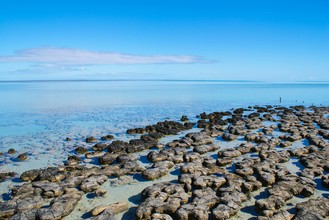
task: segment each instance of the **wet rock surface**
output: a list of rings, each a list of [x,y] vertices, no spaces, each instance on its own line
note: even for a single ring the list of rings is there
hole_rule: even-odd
[[[19,175],[20,184],[11,189],[7,199],[0,202],[0,219],[61,219],[73,212],[83,197],[93,195],[95,200],[101,200],[111,195],[115,187],[131,184],[155,183],[145,188],[140,194],[141,200],[135,203],[134,215],[136,219],[228,219],[241,218],[247,209],[252,210],[248,215],[262,219],[325,219],[329,217],[329,202],[325,191],[329,186],[329,165],[328,118],[329,108],[312,106],[308,108],[301,106],[284,107],[280,106],[255,106],[247,109],[239,108],[224,112],[202,113],[195,124],[191,118],[182,117],[181,122],[165,121],[139,128],[133,128],[126,131],[133,137],[129,140],[114,139],[113,135],[98,137],[90,136],[84,139],[85,145],[76,146],[63,165],[29,170]],[[106,202],[84,211],[92,216],[88,219],[116,219],[116,214],[130,210],[128,201],[110,204]],[[17,174],[11,172],[0,172],[0,181],[12,181]],[[177,135],[167,143],[160,142],[164,136]],[[169,175],[176,175],[176,179],[170,182],[161,180]],[[5,156],[15,155],[17,151],[9,150]],[[22,160],[27,159],[23,154],[19,154]],[[115,181],[111,178],[117,178],[116,184],[108,184]]]

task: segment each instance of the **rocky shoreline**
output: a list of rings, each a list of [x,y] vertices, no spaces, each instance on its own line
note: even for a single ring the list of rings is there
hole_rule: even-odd
[[[128,129],[127,133],[140,137],[126,141],[118,140],[110,134],[102,137],[87,137],[85,141],[89,147],[77,146],[74,153],[60,166],[31,170],[18,174],[12,172],[0,173],[0,181],[17,181],[17,175],[20,182],[11,191],[10,198],[0,203],[0,219],[61,219],[71,215],[84,195],[90,195],[91,199],[104,197],[108,192],[102,186],[113,178],[129,176],[140,176],[140,182],[160,180],[171,172],[177,171],[177,178],[173,181],[157,182],[141,191],[139,204],[134,210],[135,219],[224,219],[235,218],[241,210],[246,210],[246,204],[254,203],[247,208],[255,211],[252,218],[261,220],[270,219],[324,219],[329,217],[329,203],[328,194],[317,193],[319,187],[329,188],[329,117],[329,107],[279,106],[254,106],[246,108],[239,108],[223,112],[203,113],[199,115],[197,123],[190,122],[186,116],[181,117],[181,122],[173,121],[165,121],[144,127]],[[82,219],[116,219],[116,215],[129,209],[128,200],[116,203],[100,205],[96,207],[89,207]],[[159,141],[165,137],[177,135],[183,132],[187,134],[183,137],[163,144]],[[297,173],[291,171],[286,164],[293,159],[301,164]],[[222,148],[218,140],[225,142],[239,141],[236,146],[229,148]],[[150,165],[141,164],[140,152],[146,152],[146,158]],[[17,159],[24,161],[28,156],[22,153]],[[254,192],[263,191],[262,196],[253,196]],[[296,142],[304,143],[299,148],[293,147]],[[293,204],[294,198],[302,198],[300,202]],[[188,132],[197,126],[198,131]],[[9,155],[16,150],[10,149]],[[68,136],[65,141],[72,141]]]

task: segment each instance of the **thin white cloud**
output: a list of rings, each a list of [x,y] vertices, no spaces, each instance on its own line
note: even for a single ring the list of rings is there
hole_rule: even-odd
[[[136,55],[125,54],[121,53],[102,52],[87,50],[67,48],[45,47],[36,48],[24,49],[16,51],[14,55],[6,56],[0,56],[0,63],[17,62],[22,62],[39,63],[59,65],[91,65],[114,64],[171,64],[179,63],[183,64],[192,63],[204,63],[209,61],[200,58],[200,57],[184,55],[179,56],[161,55],[148,56]]]

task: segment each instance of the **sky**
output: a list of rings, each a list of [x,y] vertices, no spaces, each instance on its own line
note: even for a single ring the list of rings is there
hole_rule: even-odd
[[[329,81],[329,0],[323,0],[208,0],[199,1],[193,0],[70,0],[0,0],[0,80],[50,80],[83,79],[151,79],[207,80],[245,80],[268,81]]]

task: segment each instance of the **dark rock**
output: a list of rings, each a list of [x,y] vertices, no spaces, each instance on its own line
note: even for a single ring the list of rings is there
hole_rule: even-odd
[[[133,139],[129,141],[129,145],[127,146],[126,151],[128,153],[132,153],[141,151],[147,149],[155,147],[157,143],[155,140],[147,140],[147,141],[139,139]]]
[[[284,141],[286,142],[281,142],[280,145],[281,148],[285,148],[293,146],[291,145],[293,144],[289,141]]]
[[[188,130],[193,128],[195,124],[195,123],[190,122],[186,122],[182,125],[184,126],[184,130]]]
[[[81,190],[85,192],[91,192],[97,190],[100,186],[101,185],[108,180],[108,177],[104,175],[92,175],[90,176],[84,180],[82,182],[80,186]]]
[[[187,204],[183,205],[176,211],[175,215],[175,219],[180,220],[196,219],[203,220],[207,220],[208,218],[208,213],[209,209],[205,204],[197,203],[198,204],[193,203],[191,204]]]
[[[194,161],[192,162],[187,163],[183,165],[182,165],[180,169],[181,173],[188,173],[201,175],[208,175],[210,172],[208,168],[204,167],[201,161]]]
[[[139,173],[145,170],[145,167],[139,164],[138,161],[128,161],[125,163],[123,163],[121,168],[124,170],[127,170],[127,174],[132,174]]]
[[[110,144],[109,144],[107,148],[108,148],[108,152],[113,153],[126,152],[127,147],[128,149],[129,144],[126,142],[118,140],[114,141]]]
[[[240,151],[241,154],[245,154],[249,153],[251,149],[253,146],[253,144],[248,142],[249,143],[243,143],[239,145],[240,146],[235,149],[239,151]]]
[[[193,151],[194,151],[200,154],[204,154],[208,152],[214,151],[220,149],[220,146],[216,145],[205,145],[201,146],[198,146],[194,147]]]
[[[242,191],[243,192],[247,194],[253,191],[260,189],[262,187],[262,183],[258,181],[257,180],[254,176],[247,176],[249,177],[245,177],[246,182],[243,182],[241,187]]]
[[[275,174],[274,174],[270,172],[262,171],[258,171],[257,174],[258,179],[264,186],[268,186],[274,184],[276,180],[275,178]]]
[[[38,190],[35,188],[33,188],[32,184],[28,183],[25,183],[21,186],[17,186],[12,188],[12,197],[16,199],[30,197],[34,195],[41,195],[42,190]]]
[[[301,195],[306,197],[310,196],[314,194],[315,188],[316,185],[314,181],[308,178],[298,176],[290,174],[287,174],[279,178],[279,181],[275,184],[273,186],[269,191],[270,194],[273,195],[279,196],[281,198],[286,201],[286,200],[290,199],[294,195],[296,196]]]
[[[76,165],[81,161],[80,157],[79,157],[75,155],[70,155],[72,156],[69,156],[66,162],[66,165],[70,166],[75,165]]]
[[[260,114],[256,112],[250,114],[249,113],[248,118],[252,119],[250,118],[256,118],[260,117]]]
[[[228,141],[232,141],[237,139],[238,137],[239,136],[228,133],[224,133],[222,137],[223,140]]]
[[[200,128],[208,128],[210,125],[210,123],[203,119],[201,121],[200,119],[197,123],[197,127]]]
[[[98,157],[98,160],[100,164],[104,165],[108,164],[107,165],[113,164],[116,159],[119,156],[116,154],[114,154],[107,152],[102,156]]]
[[[7,153],[10,154],[15,154],[16,152],[16,150],[12,148],[8,150]]]
[[[84,154],[89,150],[87,148],[83,147],[79,147],[75,148],[75,151],[79,154]]]
[[[297,213],[293,219],[296,220],[320,219],[325,218],[329,216],[329,199],[321,197],[319,197],[315,199],[311,199],[305,202],[297,203],[296,208]]]
[[[231,148],[229,149],[222,150],[218,152],[218,157],[221,158],[232,158],[239,157],[241,156],[241,152],[237,150]]]
[[[187,162],[191,162],[199,159],[200,158],[200,154],[196,152],[190,152],[186,153],[183,157],[184,161]]]
[[[166,144],[168,146],[174,148],[190,148],[192,146],[193,140],[190,138],[184,137],[186,138],[178,139],[180,140],[175,140]]]
[[[323,175],[321,179],[322,179],[322,185],[326,187],[327,188],[329,188],[329,174],[325,175]]]
[[[19,212],[25,212],[39,208],[44,204],[44,201],[40,195],[35,194],[31,194],[31,195],[24,197],[16,199],[15,198],[11,201],[9,202],[16,202],[17,204],[16,211]]]
[[[101,139],[101,140],[105,141],[114,139],[114,136],[109,134],[109,135],[102,136]]]
[[[252,168],[248,167],[243,167],[245,168],[237,169],[236,168],[235,173],[243,177],[247,177],[253,175],[253,173],[254,173]]]
[[[66,216],[70,214],[74,209],[74,208],[82,196],[82,193],[75,189],[67,189],[66,192],[62,196],[58,197],[51,201],[50,206],[48,207],[38,209],[36,213],[36,219],[61,219]]]
[[[217,159],[216,164],[219,166],[224,166],[232,163],[232,161],[233,163],[232,158],[226,157],[222,158]]]
[[[198,146],[203,145],[212,144],[213,142],[212,138],[204,132],[195,132],[193,133],[189,133],[185,136],[188,138],[192,139],[193,142],[192,143],[193,146]]]
[[[200,189],[204,189],[209,187],[210,188],[216,190],[222,186],[226,183],[226,179],[223,177],[219,177],[214,175],[210,175],[208,176],[197,176],[193,177],[193,182],[192,184],[195,188]]]
[[[233,216],[239,212],[241,205],[242,201],[246,201],[247,197],[241,192],[238,191],[237,188],[220,188],[219,192],[218,192],[220,200],[219,201],[219,205],[215,208],[212,211],[212,218],[218,220],[227,219]]]
[[[266,210],[268,210],[273,211],[278,210],[284,206],[285,204],[285,202],[281,197],[277,196],[270,196],[269,198],[256,200],[255,205],[256,211],[261,213]]]
[[[70,176],[64,180],[61,184],[61,185],[64,189],[67,188],[75,188],[79,186],[82,182],[85,177],[81,176]]]
[[[21,174],[20,179],[23,181],[32,181],[36,179],[38,179],[36,178],[40,175],[41,171],[42,170],[33,169],[31,170],[26,171]]]
[[[263,160],[269,160],[273,161],[277,163],[284,163],[289,161],[290,159],[290,155],[288,151],[284,151],[268,150],[263,150],[259,153],[259,157]]]
[[[0,217],[1,219],[5,219],[10,217],[14,215],[16,211],[17,204],[13,203],[4,202],[0,202]]]
[[[145,132],[145,128],[134,128],[132,129],[128,129],[127,132],[129,134],[143,134]]]
[[[181,117],[181,121],[184,122],[188,121],[188,117],[184,115]]]
[[[146,126],[145,130],[149,133],[159,132],[164,134],[165,135],[174,135],[178,134],[179,131],[187,130],[192,128],[194,124],[192,123],[185,123],[183,124],[178,122],[172,121],[165,121],[163,122],[158,122],[158,123],[154,125]]]
[[[14,215],[9,218],[9,220],[26,220],[35,219],[36,214],[37,210],[38,209],[35,209],[31,210],[23,212],[18,212]]]
[[[107,147],[107,145],[103,143],[99,143],[95,144],[92,148],[92,150],[97,151],[102,151],[106,149]]]
[[[147,156],[147,159],[152,162],[155,163],[153,162],[163,161],[168,159],[168,154],[164,153],[160,153],[162,152],[158,153],[157,151],[150,151]]]
[[[322,167],[315,167],[313,168],[307,168],[303,169],[303,170],[300,175],[304,177],[311,178],[309,179],[314,179],[314,178],[323,174],[324,170]]]
[[[105,155],[105,152],[101,151],[96,151],[94,152],[87,152],[85,155],[86,158],[88,159],[97,157],[101,157],[101,156]]]
[[[154,180],[159,178],[167,174],[168,174],[170,167],[171,169],[174,165],[174,163],[170,161],[161,161],[153,164],[152,167],[148,168],[142,172],[142,177],[147,180]]]
[[[167,182],[155,184],[144,189],[141,194],[142,201],[138,207],[136,211],[136,219],[151,219],[152,214],[155,213],[163,214],[164,213],[171,215],[175,213],[182,204],[186,204],[188,201],[188,194],[186,193],[181,185]]]
[[[92,143],[97,142],[97,139],[95,137],[91,136],[86,138],[86,143]]]
[[[32,185],[34,188],[38,188],[42,190],[42,196],[46,198],[50,198],[57,197],[63,194],[64,190],[60,185],[61,184],[49,182],[38,181],[40,182],[33,182]]]
[[[42,170],[39,175],[38,178],[38,180],[42,181],[45,180],[52,182],[58,182],[66,178],[66,173],[62,168],[56,167],[49,167],[47,168]]]
[[[242,115],[244,111],[244,109],[242,108],[238,108],[234,110],[233,113],[238,115]]]
[[[0,182],[1,182],[9,178],[11,178],[17,175],[17,173],[13,172],[6,172],[4,173],[0,173]]]
[[[139,159],[136,155],[132,154],[123,154],[121,155],[120,155],[116,158],[117,162],[117,163],[122,164],[129,162],[138,160]]]

